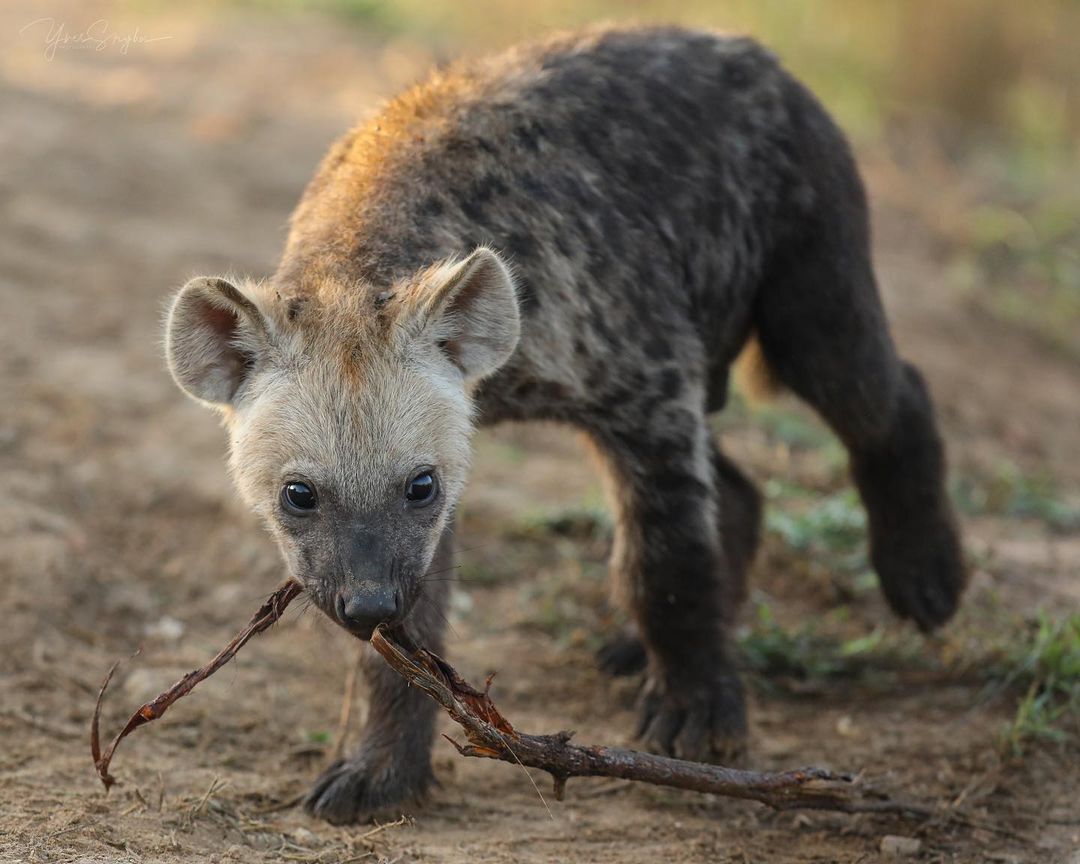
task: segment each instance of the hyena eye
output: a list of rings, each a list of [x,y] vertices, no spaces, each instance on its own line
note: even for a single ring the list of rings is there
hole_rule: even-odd
[[[411,479],[406,487],[405,494],[406,502],[412,507],[425,506],[434,500],[438,492],[438,484],[437,479],[433,471],[425,468]]]
[[[283,508],[294,515],[307,515],[317,508],[318,500],[313,486],[303,481],[292,481],[283,486],[281,492],[281,500]]]

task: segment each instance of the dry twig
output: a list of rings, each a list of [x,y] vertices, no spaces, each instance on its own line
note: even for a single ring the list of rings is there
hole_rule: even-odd
[[[814,767],[780,772],[755,772],[669,758],[626,749],[570,744],[571,732],[535,736],[517,731],[500,713],[489,696],[490,676],[483,691],[471,687],[445,660],[419,647],[403,647],[381,626],[373,634],[371,644],[395,671],[428,694],[462,727],[468,743],[451,742],[462,755],[490,758],[544,770],[553,777],[556,797],[561,800],[570,777],[604,776],[758,801],[777,809],[814,809],[847,812],[875,812],[927,817],[935,813],[926,806],[894,800],[868,789],[859,778]],[[277,622],[287,606],[303,589],[291,580],[276,590],[241,632],[207,664],[187,674],[166,691],[136,711],[102,754],[98,729],[102,698],[118,664],[113,665],[100,689],[91,724],[91,749],[98,774],[107,789],[115,782],[107,768],[120,741],[138,727],[158,718],[176,701],[231,660],[248,640]],[[343,708],[342,726],[347,725],[348,715]]]
[[[121,740],[137,728],[162,716],[176,700],[183,697],[197,685],[230,661],[253,636],[266,630],[280,618],[285,609],[304,589],[292,579],[278,588],[262,606],[246,626],[207,664],[186,674],[170,688],[137,710],[105,750],[101,752],[99,734],[99,717],[104,694],[120,662],[112,666],[100,688],[91,722],[91,752],[98,775],[107,791],[116,780],[107,772],[112,757]]]
[[[571,744],[572,732],[560,732],[553,735],[532,735],[517,731],[499,712],[489,696],[490,677],[483,692],[472,687],[443,659],[421,648],[404,648],[382,626],[372,635],[372,645],[395,671],[428,694],[462,727],[468,743],[460,744],[448,738],[462,755],[490,758],[544,770],[553,776],[556,798],[561,800],[569,777],[605,776],[758,801],[780,810],[800,808],[852,812],[895,813],[925,818],[934,814],[929,807],[894,800],[867,789],[858,778],[814,767],[780,772],[755,772],[675,759],[625,749]]]
[[[355,689],[363,657],[363,643],[357,642],[353,660],[347,672],[337,728],[331,750],[331,761],[335,761],[343,757],[354,700]]]

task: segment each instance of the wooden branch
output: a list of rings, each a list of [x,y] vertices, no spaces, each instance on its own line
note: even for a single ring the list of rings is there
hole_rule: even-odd
[[[532,735],[517,731],[499,712],[489,696],[490,677],[483,692],[470,686],[447,662],[420,647],[404,647],[381,625],[374,633],[370,643],[394,670],[434,699],[464,731],[467,744],[450,741],[462,755],[489,758],[544,770],[553,777],[556,798],[562,800],[567,780],[572,777],[604,776],[757,801],[779,810],[800,808],[849,812],[893,813],[919,817],[933,816],[933,811],[925,806],[897,801],[868,790],[857,777],[814,767],[780,772],[755,772],[675,759],[627,749],[571,744],[572,731],[548,735]]]
[[[258,610],[246,626],[207,664],[186,674],[167,690],[137,710],[103,753],[100,748],[99,719],[104,694],[120,662],[113,664],[100,688],[91,722],[91,753],[99,777],[107,790],[115,783],[115,779],[107,770],[118,744],[137,728],[162,716],[175,701],[183,697],[197,685],[229,662],[252,637],[266,630],[278,620],[290,602],[303,591],[302,585],[290,580],[279,587]]]

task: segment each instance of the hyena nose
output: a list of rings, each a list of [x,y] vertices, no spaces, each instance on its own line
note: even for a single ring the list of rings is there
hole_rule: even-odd
[[[396,615],[400,607],[400,593],[391,586],[383,585],[369,581],[365,581],[340,591],[336,599],[336,609],[339,620],[347,629],[364,638],[369,638],[376,625],[389,621]]]

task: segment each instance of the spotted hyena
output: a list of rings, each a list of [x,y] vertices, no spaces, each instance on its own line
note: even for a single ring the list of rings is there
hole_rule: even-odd
[[[875,286],[864,192],[846,140],[814,97],[754,41],[680,29],[609,29],[552,39],[434,74],[333,145],[294,213],[282,262],[271,279],[237,285],[218,278],[197,278],[177,293],[167,324],[167,359],[180,388],[222,413],[231,441],[231,470],[243,499],[265,520],[292,572],[323,612],[363,640],[383,621],[440,651],[447,582],[430,574],[448,570],[453,511],[465,487],[473,428],[507,419],[560,421],[584,432],[601,456],[615,516],[613,579],[640,636],[618,639],[603,657],[610,667],[645,666],[639,733],[648,747],[683,758],[717,760],[739,745],[747,724],[730,634],[759,535],[760,495],[711,436],[707,417],[724,406],[731,363],[752,338],[772,376],[815,408],[848,448],[853,478],[867,510],[873,562],[890,607],[929,630],[952,616],[965,579],[957,533],[943,486],[943,449],[920,373],[897,356]],[[434,706],[374,659],[366,670],[373,706],[359,750],[321,775],[306,802],[312,813],[340,823],[423,792],[430,785]]]

